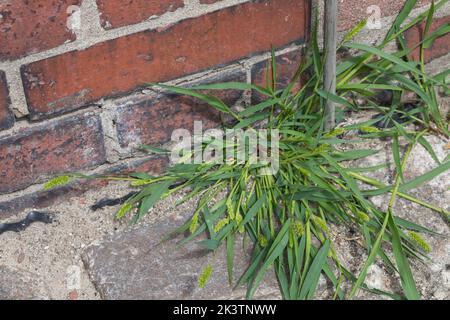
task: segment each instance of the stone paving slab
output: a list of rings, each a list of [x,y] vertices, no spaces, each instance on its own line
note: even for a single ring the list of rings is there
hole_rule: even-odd
[[[35,300],[48,299],[48,293],[44,291],[45,285],[39,282],[38,278],[34,275],[28,272],[11,268],[10,267],[0,266],[0,300]]]
[[[198,245],[198,240],[182,246],[178,245],[180,237],[161,244],[161,240],[186,221],[188,214],[170,216],[155,224],[134,227],[127,231],[110,237],[100,244],[93,245],[87,248],[82,257],[92,281],[104,299],[241,299],[245,297],[245,287],[233,291],[228,282],[228,277],[226,263],[226,254],[223,248],[219,249],[215,256]],[[271,271],[266,276],[256,296],[262,298],[277,298],[278,286],[274,275]],[[246,261],[249,252],[244,252],[241,246],[236,246],[235,255],[235,274],[236,278],[244,272],[247,265]],[[198,277],[206,266],[211,263],[213,267],[213,273],[205,288],[201,289],[197,286]]]

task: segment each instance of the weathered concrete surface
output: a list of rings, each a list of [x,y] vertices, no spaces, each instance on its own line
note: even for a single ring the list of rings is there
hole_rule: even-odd
[[[197,244],[199,239],[182,246],[178,245],[182,236],[161,244],[161,240],[184,223],[189,215],[184,214],[170,216],[155,224],[138,226],[123,233],[114,235],[98,245],[94,245],[88,248],[82,257],[92,281],[104,299],[240,299],[245,297],[245,288],[233,290],[228,283],[228,278],[226,262],[226,253],[222,247],[214,256]],[[273,273],[269,271],[257,294],[257,298],[277,297],[278,287]],[[236,246],[235,255],[235,281],[244,272],[248,262],[247,258],[250,250],[245,250],[240,246]],[[198,278],[207,264],[212,264],[213,270],[210,280],[203,289],[198,287]]]
[[[3,266],[0,266],[0,300],[34,300],[47,299],[48,293],[43,284],[39,282],[36,276],[28,272]]]

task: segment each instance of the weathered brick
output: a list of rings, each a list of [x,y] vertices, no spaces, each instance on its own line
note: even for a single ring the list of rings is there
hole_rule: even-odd
[[[407,0],[344,0],[338,2],[339,6],[339,13],[338,30],[342,31],[350,29],[362,20],[371,16],[374,12],[368,11],[368,8],[373,5],[379,6],[381,17],[385,17],[397,14],[403,7],[406,1]],[[431,0],[417,0],[416,8],[431,3]]]
[[[117,131],[120,145],[125,148],[129,147],[135,148],[142,144],[153,145],[157,145],[170,141],[172,133],[175,129],[187,129],[192,132],[195,121],[202,121],[202,125],[204,129],[212,128],[218,126],[221,122],[221,118],[220,113],[205,103],[190,97],[171,94],[161,94],[156,97],[142,99],[134,103],[128,103],[124,106],[118,108],[119,115],[117,121]],[[218,97],[228,105],[231,106],[242,96],[242,93],[234,90],[206,92]],[[212,83],[232,81],[245,82],[246,76],[242,71],[237,74],[232,74],[209,79],[202,83]]]
[[[294,42],[301,43],[308,34],[309,24],[309,0],[254,0],[249,2],[230,7],[195,18],[185,20],[164,29],[146,31],[101,43],[82,51],[71,52],[27,65],[22,67],[22,75],[31,117],[35,119],[64,112],[78,108],[106,96],[117,96],[133,90],[149,82],[165,81],[244,58],[268,50],[273,46],[279,48]]]
[[[297,50],[286,53],[276,57],[277,73],[277,88],[283,88],[287,86],[291,81],[300,65],[301,61],[302,54],[301,49],[297,49]],[[260,62],[252,66],[251,72],[252,74],[252,83],[264,87],[268,86],[267,85],[266,81],[267,77],[267,67],[270,62],[270,58],[269,60]],[[252,92],[252,99],[253,103],[261,102],[264,98],[263,95],[257,92]],[[301,79],[299,79],[298,83],[293,89],[294,91],[300,88]]]
[[[14,116],[10,109],[10,102],[7,84],[6,79],[4,72],[0,71],[0,131],[12,127],[14,123]]]
[[[172,12],[184,6],[184,0],[161,0],[157,1],[139,0],[97,0],[97,5],[100,13],[101,23],[104,28],[109,29],[134,24],[144,21],[153,16],[158,16],[163,14],[166,12]]]
[[[70,6],[75,5],[80,5],[81,0],[41,0],[37,1],[13,0],[4,0],[0,2],[0,61],[11,60],[27,55],[32,54],[53,48],[63,44],[66,42],[75,40],[75,35],[67,26],[68,17],[71,13]]]
[[[0,140],[0,193],[7,193],[19,190],[39,181],[45,177],[66,172],[70,172],[102,164],[105,160],[105,151],[103,143],[103,134],[100,120],[98,116],[91,116],[87,115],[66,119],[40,127],[26,130],[14,136],[5,138]]]
[[[425,50],[425,62],[428,62],[434,59],[450,53],[450,33],[449,33],[436,39],[433,43],[431,47]],[[425,26],[425,21],[421,24],[417,25],[410,29],[405,32],[405,36],[408,47],[412,48],[416,46],[423,38],[423,34]],[[430,33],[442,26],[450,24],[450,15],[442,18],[435,18],[430,29]],[[411,57],[415,60],[420,60],[420,48],[418,47],[412,52]]]

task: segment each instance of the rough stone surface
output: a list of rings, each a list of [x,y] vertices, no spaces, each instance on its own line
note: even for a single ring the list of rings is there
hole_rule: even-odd
[[[218,299],[241,298],[245,297],[245,287],[233,291],[228,282],[225,250],[220,249],[214,257],[197,244],[199,239],[179,247],[178,243],[184,237],[178,237],[167,242],[160,243],[163,238],[182,225],[190,214],[185,213],[169,216],[153,225],[140,226],[123,233],[111,237],[99,244],[89,247],[83,255],[83,259],[93,282],[104,299]],[[248,255],[247,250],[242,250],[242,246],[236,246],[235,261],[235,281],[245,270]],[[273,273],[268,273],[258,293],[260,297],[276,294],[278,289]],[[209,281],[203,289],[199,288],[197,283],[199,275],[208,264],[213,265],[213,272]]]
[[[28,289],[32,298],[41,299],[63,299],[94,300],[100,298],[84,269],[80,256],[85,247],[111,233],[123,230],[129,223],[128,219],[120,221],[114,219],[115,208],[108,208],[95,211],[90,210],[90,206],[100,199],[121,197],[131,191],[126,184],[122,183],[113,187],[99,188],[78,197],[73,197],[60,204],[51,206],[44,210],[51,212],[54,217],[52,224],[34,223],[20,233],[8,232],[0,234],[0,270],[5,267],[9,270],[5,277],[12,277],[5,283],[0,275],[0,291],[11,291],[6,289],[12,285],[16,288]],[[25,218],[31,209],[27,209],[9,218],[0,217],[0,223],[13,223]],[[19,279],[23,279],[24,285],[20,283]],[[77,267],[80,272],[76,272]],[[69,282],[69,277],[73,280]]]
[[[369,10],[371,6],[377,6],[379,9],[380,18],[394,15],[400,11],[407,0],[339,0],[339,15],[338,30],[341,31],[350,29],[362,20],[373,16],[376,12],[373,10]],[[431,3],[431,0],[418,0],[416,6],[419,7]]]
[[[408,201],[398,198],[394,207],[394,215],[424,226],[441,234],[441,236],[422,235],[430,245],[432,249],[428,260],[423,263],[413,260],[412,267],[418,289],[424,299],[446,299],[450,298],[449,268],[450,264],[450,229],[440,214]],[[374,141],[368,144],[354,146],[350,148],[364,148],[380,150],[378,154],[350,164],[351,166],[368,167],[386,163],[387,169],[366,173],[366,175],[389,184],[394,183],[395,166],[392,154],[390,142],[380,142]],[[408,192],[413,196],[448,211],[450,207],[450,170],[430,181]],[[360,238],[356,237],[354,233],[337,236],[337,249],[343,261],[355,272],[359,270],[367,257],[367,253],[363,246]],[[418,145],[413,149],[404,174],[405,181],[411,180],[431,170],[438,166],[422,146]],[[371,268],[368,274],[368,284],[378,289],[400,292],[400,281],[398,277],[389,273],[380,263]],[[442,161],[449,155],[448,140],[428,135],[427,140],[432,146],[439,159]],[[370,198],[374,204],[386,210],[391,195],[384,195]],[[374,296],[361,291],[359,298],[364,299],[373,299]],[[407,146],[404,141],[401,148],[403,153]]]
[[[0,265],[0,300],[38,300],[48,298],[48,292],[45,292],[45,285],[39,282],[39,281],[33,273],[18,269],[14,269]]]

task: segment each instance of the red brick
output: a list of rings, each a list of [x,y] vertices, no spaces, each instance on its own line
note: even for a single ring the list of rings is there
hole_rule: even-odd
[[[31,117],[35,119],[72,110],[107,96],[117,96],[133,90],[149,82],[165,81],[227,63],[269,50],[271,46],[282,47],[291,43],[304,41],[309,29],[309,0],[255,0],[250,2],[223,9],[197,18],[187,19],[167,28],[142,32],[101,43],[82,51],[76,51],[33,63],[22,67],[22,75]]]
[[[293,51],[276,57],[277,67],[277,88],[283,88],[287,86],[291,81],[300,65],[301,61],[302,54],[300,49]],[[260,62],[254,65],[251,70],[252,76],[252,83],[263,87],[267,87],[266,81],[267,77],[267,67],[270,62],[270,58],[269,60]],[[263,95],[253,91],[252,97],[253,103],[261,102],[264,98]],[[298,84],[292,89],[296,90],[300,88],[300,78]]]
[[[381,8],[381,16],[385,17],[397,14],[403,7],[406,1],[407,0],[344,0],[338,2],[339,6],[339,15],[338,30],[342,31],[350,29],[362,20],[371,16],[373,13],[367,13],[368,6],[377,5]],[[418,0],[416,6],[419,7],[431,3],[431,0]]]
[[[14,116],[10,109],[10,102],[7,84],[6,79],[4,72],[0,71],[0,131],[12,127],[14,124]]]
[[[434,59],[450,53],[450,32],[445,35],[440,37],[435,40],[431,47],[425,50],[425,62],[428,62]],[[418,44],[423,38],[423,34],[425,26],[425,21],[421,24],[417,25],[405,32],[405,36],[408,47],[412,48]],[[450,23],[450,16],[440,18],[435,18],[432,24],[430,31],[431,32],[444,25]],[[420,60],[420,48],[416,48],[411,55],[414,60]]]
[[[104,28],[109,29],[134,24],[144,21],[153,16],[158,16],[168,12],[172,12],[184,6],[184,0],[160,0],[156,1],[142,0],[97,0],[97,5],[100,12],[101,23]]]
[[[0,182],[0,193],[7,193],[19,190],[39,181],[45,177],[67,172],[71,172],[105,163],[105,152],[103,142],[103,134],[100,119],[96,116],[79,116],[48,124],[44,127],[29,129],[14,136],[5,138],[0,140]]]
[[[81,0],[38,0],[34,1],[26,0],[4,0],[0,2],[0,61],[11,60],[27,55],[36,53],[56,47],[66,42],[75,40],[75,34],[70,31],[67,27],[67,19],[69,15],[68,8],[72,5],[80,5]]]
[[[193,130],[194,121],[202,121],[202,125],[204,129],[217,127],[222,122],[220,113],[208,105],[199,101],[189,97],[171,94],[162,94],[157,97],[143,99],[134,103],[127,103],[124,107],[120,107],[118,111],[119,115],[117,121],[117,131],[120,145],[125,148],[128,147],[136,147],[141,144],[154,145],[158,145],[170,141],[172,133],[175,129],[184,129]],[[242,97],[242,92],[231,90],[223,91],[205,92],[218,97],[228,105],[232,106],[238,99]],[[233,81],[241,82],[245,82],[247,76],[243,73],[238,73],[211,79],[203,83],[213,83]]]

